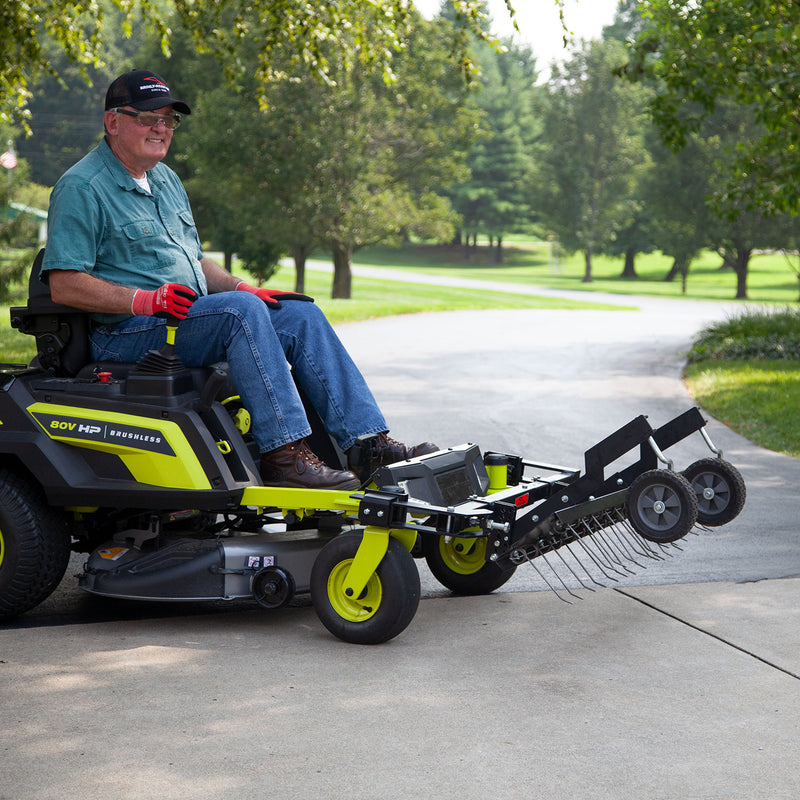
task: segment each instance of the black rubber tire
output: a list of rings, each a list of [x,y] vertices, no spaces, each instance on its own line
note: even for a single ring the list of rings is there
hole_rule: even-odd
[[[44,600],[56,589],[64,575],[69,561],[71,538],[63,514],[47,505],[39,487],[26,478],[6,469],[0,469],[0,620],[9,620],[33,608]]]
[[[682,473],[690,483],[698,501],[698,522],[710,527],[721,526],[733,520],[743,509],[746,497],[746,489],[744,481],[738,469],[728,462],[718,458],[709,457],[697,461],[688,466]]]
[[[417,611],[421,594],[419,573],[411,555],[399,541],[391,537],[387,551],[360,598],[354,600],[346,597],[337,587],[341,588],[342,579],[361,542],[362,536],[359,531],[350,531],[336,537],[326,544],[317,556],[312,569],[310,584],[311,599],[319,619],[331,633],[344,641],[357,644],[377,644],[385,642],[400,634],[410,623]]]
[[[448,542],[444,536],[423,536],[424,556],[431,572],[439,582],[454,593],[462,595],[481,595],[490,593],[505,584],[514,575],[515,567],[504,569],[493,562],[485,560],[486,541],[485,537],[467,538],[451,538]]]
[[[684,537],[691,529],[697,521],[698,509],[697,499],[693,490],[687,479],[681,474],[670,471],[657,469],[648,471],[638,476],[632,483],[626,498],[626,508],[629,519],[634,529],[645,539],[659,543],[669,543]]]

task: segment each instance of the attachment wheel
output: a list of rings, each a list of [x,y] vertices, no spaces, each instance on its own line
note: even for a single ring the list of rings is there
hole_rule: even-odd
[[[698,520],[698,502],[694,491],[688,481],[683,475],[666,470],[655,469],[642,473],[632,483],[626,499],[626,509],[633,528],[645,539],[658,543],[669,543],[684,537]]]
[[[746,492],[745,484],[740,472],[730,463],[721,459],[708,457],[694,462],[684,470],[683,474],[689,482],[697,498],[698,504],[698,522],[711,527],[720,526],[734,519],[741,511],[745,504]]]

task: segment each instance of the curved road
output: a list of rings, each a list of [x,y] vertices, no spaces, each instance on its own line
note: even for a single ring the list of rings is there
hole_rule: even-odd
[[[533,460],[582,468],[584,450],[639,414],[646,414],[656,427],[693,405],[679,377],[691,338],[703,325],[729,311],[724,304],[550,291],[538,288],[490,284],[495,289],[639,306],[633,311],[538,310],[453,312],[395,317],[342,325],[338,333],[364,372],[397,438],[410,443],[429,439],[444,447],[470,441],[486,449],[518,454]],[[756,447],[712,419],[707,429],[715,443],[741,471],[747,484],[748,500],[741,517],[711,533],[688,537],[681,553],[622,580],[619,586],[717,581],[749,581],[800,576],[800,551],[796,521],[800,462]],[[32,626],[128,617],[219,612],[219,603],[209,607],[115,603],[79,592],[74,576],[86,556],[76,554],[56,595],[15,623]],[[697,458],[711,455],[698,434],[668,450],[680,470]],[[547,585],[525,564],[501,591],[543,590]],[[419,562],[425,597],[446,592],[429,574],[423,562]],[[397,280],[448,284],[448,279],[397,272]],[[488,286],[485,282],[458,281],[459,285]],[[358,274],[371,274],[368,268],[355,268]],[[567,575],[567,584],[578,585]]]

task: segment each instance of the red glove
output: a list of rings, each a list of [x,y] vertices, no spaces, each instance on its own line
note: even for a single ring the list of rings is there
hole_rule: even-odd
[[[180,320],[185,319],[192,304],[197,299],[197,295],[191,288],[178,284],[166,283],[155,290],[148,290],[138,289],[132,299],[131,310],[134,315],[149,316],[173,317]]]
[[[236,287],[236,291],[246,291],[256,295],[266,303],[268,307],[275,309],[281,308],[280,299],[305,301],[314,302],[313,298],[306,295],[292,292],[287,292],[276,290],[270,290],[263,288],[257,288],[242,281]]]

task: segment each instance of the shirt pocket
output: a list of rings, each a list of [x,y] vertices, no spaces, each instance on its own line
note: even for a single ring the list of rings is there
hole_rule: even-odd
[[[121,228],[130,261],[141,266],[151,265],[167,265],[172,260],[167,253],[167,240],[161,225],[154,219],[139,219],[124,224]]]
[[[184,247],[191,253],[196,253],[198,259],[200,256],[200,244],[193,215],[190,210],[183,210],[177,213],[181,223],[181,237]]]

